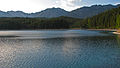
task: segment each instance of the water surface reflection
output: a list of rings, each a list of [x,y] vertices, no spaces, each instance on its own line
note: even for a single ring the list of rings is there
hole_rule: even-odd
[[[71,35],[69,37],[62,37],[60,36],[56,38],[37,38],[31,39],[33,38],[28,39],[24,38],[21,39],[20,37],[16,38],[8,38],[4,37],[0,38],[0,68],[119,68],[120,66],[120,47],[119,40],[120,40],[116,35],[112,35],[108,33],[107,35],[105,34],[106,35],[97,32],[97,36],[94,31],[93,35],[91,33],[91,36],[88,36],[79,35],[80,33],[81,32],[71,31],[69,35]],[[66,32],[62,34],[65,36]],[[86,33],[85,34],[83,30],[83,34],[85,35]],[[80,36],[75,36],[76,34]],[[55,34],[54,34],[55,36],[57,35]],[[94,34],[95,36],[93,36]]]

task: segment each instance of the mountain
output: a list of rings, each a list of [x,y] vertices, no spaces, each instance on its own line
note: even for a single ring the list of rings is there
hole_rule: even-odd
[[[79,8],[70,12],[71,13],[67,15],[70,17],[83,18],[91,17],[103,12],[109,10],[113,8],[116,8],[120,6],[120,5],[115,5],[117,6],[112,5],[108,4],[110,5],[93,5],[90,7],[85,7]]]
[[[51,8],[44,10],[43,11],[32,14],[33,17],[43,17],[50,18],[62,16],[65,16],[77,18],[85,18],[94,16],[105,11],[109,10],[113,8],[118,8],[116,7],[120,6],[120,4],[116,5],[112,5],[110,4],[108,5],[93,5],[89,7],[85,7],[79,8],[70,12],[64,10],[60,8]]]
[[[30,14],[22,12],[23,11],[8,11],[7,14],[9,14],[10,17],[31,17]]]
[[[28,14],[30,13],[25,13],[21,11],[7,11],[9,12],[0,11],[0,17],[31,17],[35,18],[36,17],[51,18],[56,17],[65,16],[77,18],[85,18],[94,16],[105,11],[109,10],[113,8],[116,8],[120,6],[120,4],[116,5],[112,5],[108,4],[110,5],[93,5],[89,7],[82,7],[69,12],[63,9],[59,8],[49,8],[39,12]]]
[[[10,15],[8,13],[1,11],[0,12],[0,17],[8,17]]]
[[[0,11],[0,17],[32,17],[30,14],[22,12],[23,11],[11,11],[3,12],[5,11]]]
[[[49,8],[45,10],[43,10],[43,11],[31,14],[32,16],[36,17],[40,17],[51,18],[56,17],[65,16],[70,12],[68,12],[63,9],[59,8]]]

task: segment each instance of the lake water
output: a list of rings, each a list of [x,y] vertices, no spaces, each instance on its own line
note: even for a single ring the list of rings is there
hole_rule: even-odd
[[[120,36],[112,34],[112,32],[104,31],[97,31],[79,30],[40,30],[36,31],[0,31],[0,68],[120,68]]]

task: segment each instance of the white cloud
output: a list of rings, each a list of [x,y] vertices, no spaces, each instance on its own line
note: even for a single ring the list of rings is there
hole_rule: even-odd
[[[80,7],[79,4],[82,0],[57,0],[56,2],[57,6],[61,7],[67,10],[70,10]]]
[[[115,5],[116,5],[120,4],[120,3],[115,3]]]
[[[78,3],[82,1],[80,0],[67,0],[67,2],[68,4],[66,5],[71,6],[76,6],[77,4]]]

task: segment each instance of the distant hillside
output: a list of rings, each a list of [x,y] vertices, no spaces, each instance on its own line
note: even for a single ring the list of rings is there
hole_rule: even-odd
[[[45,10],[43,10],[43,11],[31,14],[31,16],[36,17],[40,17],[51,18],[56,17],[65,16],[69,13],[63,9],[59,8],[49,8]]]
[[[25,13],[21,11],[7,11],[9,12],[0,11],[0,17],[31,17],[36,18],[36,17],[51,18],[63,16],[71,17],[78,18],[85,18],[94,16],[107,10],[109,10],[113,8],[117,8],[119,6],[120,6],[120,5],[92,5],[91,7],[85,7],[79,8],[70,12],[67,11],[63,9],[59,8],[49,8],[39,12],[28,14],[29,13]]]
[[[98,28],[96,29],[103,28],[112,28],[110,29],[116,28],[120,28],[120,6],[119,8],[115,8],[108,11],[102,13],[98,15],[94,16],[90,18],[89,17],[87,21],[85,22],[89,23],[86,25],[89,25],[89,28]]]
[[[94,29],[113,29],[120,28],[120,6],[119,8],[115,8],[104,12],[95,16],[85,19],[82,20],[84,21],[79,21],[76,23],[74,25],[75,29],[76,27],[81,28]]]
[[[91,17],[103,12],[107,10],[109,10],[113,8],[118,8],[120,5],[115,5],[117,6],[111,5],[93,5],[90,7],[85,7],[79,8],[70,12],[71,13],[67,16],[71,17],[82,18],[84,18]]]
[[[27,13],[21,12],[23,11],[10,11],[6,12],[0,11],[0,17],[31,17],[31,15]]]

